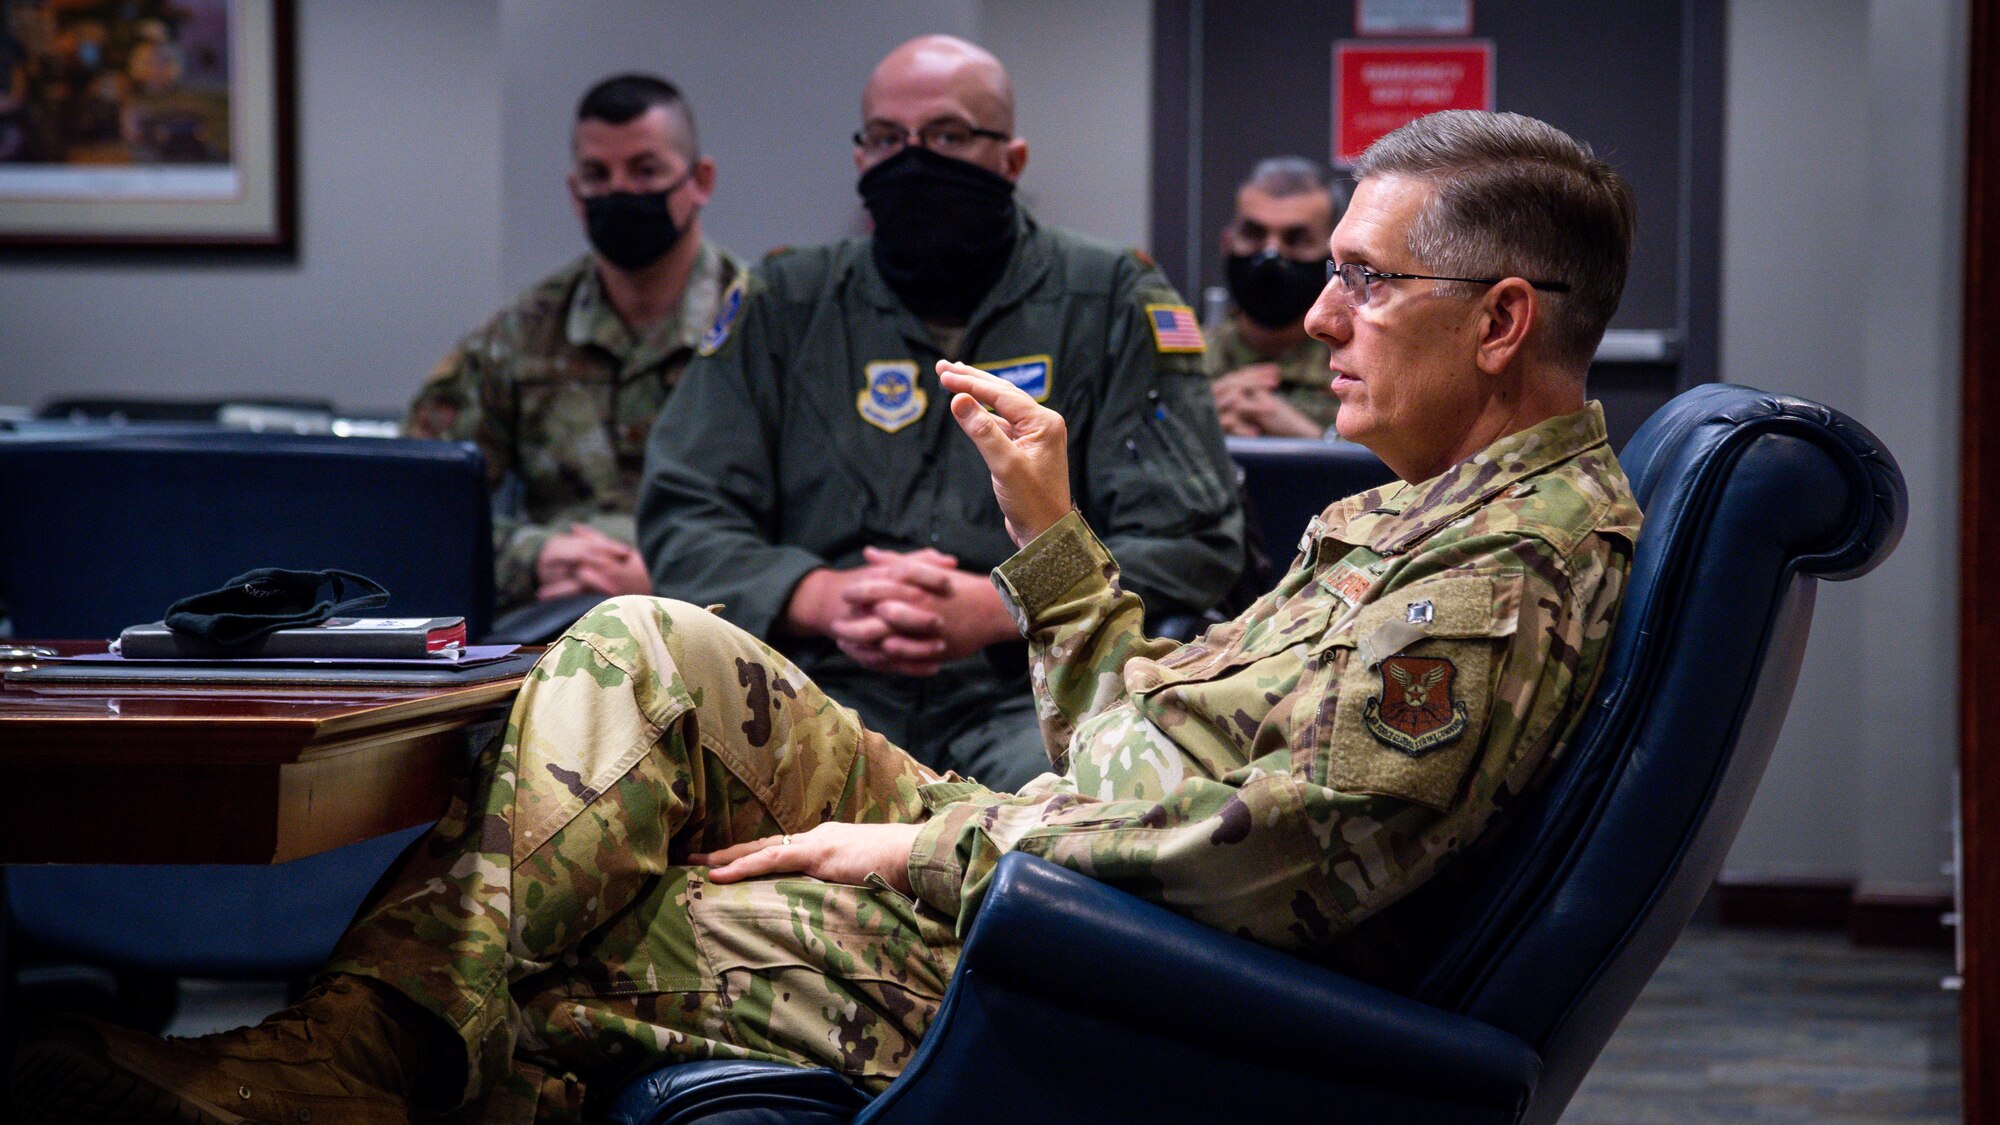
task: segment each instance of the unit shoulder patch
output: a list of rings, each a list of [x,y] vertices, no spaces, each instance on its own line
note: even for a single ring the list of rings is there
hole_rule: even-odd
[[[699,342],[697,353],[702,356],[713,356],[727,341],[742,307],[747,287],[747,274],[739,274],[725,291],[720,300],[716,317]]]
[[[1367,701],[1362,717],[1369,732],[1388,746],[1417,758],[1458,738],[1466,729],[1469,721],[1467,705],[1452,698],[1457,669],[1449,659],[1401,656],[1383,658],[1378,667],[1381,678],[1381,693]]]

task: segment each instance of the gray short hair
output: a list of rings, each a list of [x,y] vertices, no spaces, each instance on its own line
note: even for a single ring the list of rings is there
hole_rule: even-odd
[[[1323,193],[1328,197],[1331,208],[1331,222],[1337,223],[1345,210],[1350,193],[1347,184],[1334,178],[1324,164],[1300,156],[1282,155],[1260,160],[1239,188],[1253,188],[1275,198],[1283,198],[1313,192]]]
[[[1511,276],[1568,283],[1567,293],[1537,292],[1548,310],[1546,338],[1553,358],[1581,373],[1587,366],[1622,296],[1635,223],[1635,203],[1628,183],[1586,145],[1544,122],[1517,114],[1454,110],[1424,116],[1380,138],[1364,152],[1353,168],[1357,181],[1373,176],[1406,176],[1430,183],[1436,196],[1410,227],[1408,248],[1423,270],[1466,276]]]

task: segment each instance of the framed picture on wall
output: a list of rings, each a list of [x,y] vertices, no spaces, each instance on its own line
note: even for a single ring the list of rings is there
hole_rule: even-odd
[[[295,244],[292,0],[0,0],[0,245],[261,247],[290,250]]]

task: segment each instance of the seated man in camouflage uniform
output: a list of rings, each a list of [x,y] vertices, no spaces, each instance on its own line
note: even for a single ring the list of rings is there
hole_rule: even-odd
[[[1226,318],[1205,330],[1208,347],[1204,362],[1225,433],[1241,436],[1321,437],[1332,429],[1339,406],[1327,383],[1328,347],[1308,334],[1304,320],[1324,281],[1324,248],[1347,203],[1345,189],[1330,180],[1324,165],[1289,155],[1261,160],[1237,190],[1235,212],[1221,239],[1230,309]]]
[[[1624,181],[1565,134],[1523,117],[1454,111],[1407,125],[1366,154],[1354,203],[1330,242],[1338,270],[1309,315],[1314,335],[1330,344],[1342,434],[1375,448],[1407,482],[1333,503],[1311,526],[1299,558],[1277,588],[1238,618],[1183,646],[1144,638],[1114,562],[1071,506],[1063,420],[1006,381],[940,361],[953,415],[986,460],[1009,532],[1024,547],[993,576],[1033,648],[1036,690],[1053,768],[1013,796],[933,773],[863,726],[766,645],[694,605],[634,597],[609,601],[554,645],[525,686],[507,729],[451,812],[411,853],[344,938],[315,992],[257,1028],[177,1043],[79,1022],[23,1049],[15,1089],[25,1120],[405,1121],[413,1105],[452,1107],[479,1121],[576,1121],[635,1073],[671,1061],[749,1057],[829,1066],[878,1091],[900,1073],[935,1014],[999,856],[1029,851],[1269,946],[1347,969],[1364,957],[1389,907],[1475,840],[1565,749],[1600,670],[1641,518],[1583,385],[1587,362],[1623,287],[1632,209]]]
[[[703,239],[700,213],[715,187],[715,162],[701,153],[692,111],[675,85],[650,75],[624,74],[601,80],[577,105],[567,190],[593,250],[545,278],[458,343],[434,369],[409,410],[409,434],[478,443],[494,485],[518,489],[495,519],[496,605],[503,613],[545,598],[651,592],[650,577],[636,546],[634,522],[646,436],[733,289],[740,288],[746,269],[731,253]]]

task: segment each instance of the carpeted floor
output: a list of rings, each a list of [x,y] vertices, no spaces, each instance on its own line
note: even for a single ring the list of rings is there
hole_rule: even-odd
[[[1702,1125],[1706,1123],[1812,1123],[1816,1125],[1953,1125],[1960,1120],[1958,993],[1940,990],[1939,979],[1953,970],[1948,954],[1855,948],[1841,933],[1694,926],[1686,931],[1608,1045],[1562,1119],[1563,1125]]]

